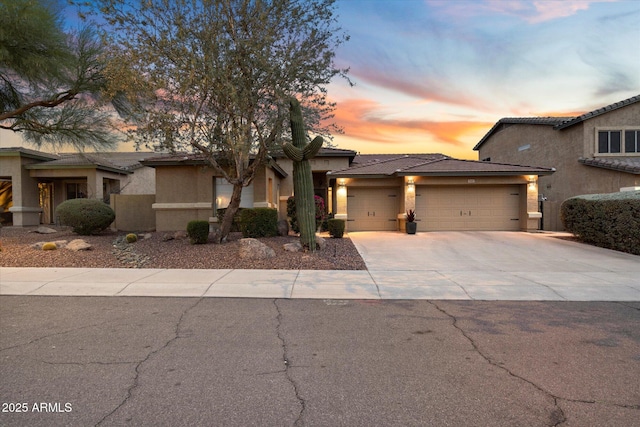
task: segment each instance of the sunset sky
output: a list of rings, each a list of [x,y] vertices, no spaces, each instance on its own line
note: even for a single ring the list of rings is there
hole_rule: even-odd
[[[640,0],[602,1],[578,0],[337,0],[337,9],[340,25],[352,38],[337,51],[336,64],[339,68],[350,67],[350,77],[356,87],[350,87],[345,80],[335,80],[329,88],[329,97],[338,103],[335,122],[344,129],[344,135],[336,135],[333,142],[340,148],[351,149],[364,153],[443,153],[459,158],[478,159],[473,147],[499,118],[552,115],[565,116],[577,115],[640,94]],[[0,146],[17,145],[13,136],[2,133]],[[133,148],[122,145],[119,149],[128,151]]]
[[[499,118],[556,115],[577,115],[640,94],[640,1],[527,0],[341,0],[337,3],[341,24],[352,39],[339,49],[336,62],[341,67],[350,67],[350,77],[357,85],[351,89],[346,82],[336,81],[330,86],[329,95],[339,104],[335,117],[346,133],[333,139],[338,147],[356,150],[362,153],[413,153],[438,152],[461,158],[478,159],[472,148]]]

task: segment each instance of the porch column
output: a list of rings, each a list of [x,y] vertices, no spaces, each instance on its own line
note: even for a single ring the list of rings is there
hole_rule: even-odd
[[[542,214],[538,210],[539,205],[538,202],[538,181],[537,176],[532,175],[527,177],[528,183],[526,186],[526,220],[525,231],[535,231],[539,229],[539,224]]]
[[[13,205],[9,210],[13,215],[13,226],[36,226],[40,224],[40,214],[42,211],[39,204],[39,192],[37,179],[31,177],[28,170],[21,167],[19,171],[12,175],[12,191]]]
[[[347,191],[346,180],[342,178],[338,178],[336,182],[338,185],[336,193],[336,207],[335,218],[338,219],[347,220]]]

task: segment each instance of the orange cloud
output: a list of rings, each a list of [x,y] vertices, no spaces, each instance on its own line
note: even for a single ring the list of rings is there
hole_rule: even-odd
[[[462,136],[492,127],[493,123],[470,121],[459,121],[437,122],[425,120],[404,120],[387,118],[381,115],[379,104],[370,100],[347,100],[339,103],[335,113],[335,122],[344,129],[344,136],[374,142],[393,143],[402,144],[407,137],[415,138],[416,134],[422,133],[429,136],[432,141],[456,147],[461,147],[466,143],[461,140]]]

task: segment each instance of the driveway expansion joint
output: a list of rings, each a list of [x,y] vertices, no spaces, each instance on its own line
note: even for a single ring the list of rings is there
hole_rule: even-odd
[[[203,301],[203,298],[198,298],[198,300],[193,304],[185,308],[178,319],[175,326],[174,335],[158,348],[150,352],[142,359],[136,362],[134,369],[135,374],[132,383],[128,388],[126,392],[126,396],[124,398],[118,405],[95,424],[95,426],[99,426],[111,416],[114,414],[127,403],[132,396],[134,390],[138,387],[141,367],[155,355],[159,353],[181,337],[180,332],[180,328],[183,321],[188,312],[195,308],[199,303]]]
[[[295,396],[301,407],[299,414],[294,423],[294,426],[300,426],[304,425],[303,419],[306,408],[306,401],[301,397],[298,385],[292,377],[290,372],[290,368],[293,368],[289,359],[287,343],[281,331],[282,321],[282,312],[278,304],[278,299],[272,299],[277,312],[276,321],[277,321],[276,330],[277,337],[281,343],[283,358],[284,370],[282,371],[285,375],[286,379],[290,382],[294,390]]]

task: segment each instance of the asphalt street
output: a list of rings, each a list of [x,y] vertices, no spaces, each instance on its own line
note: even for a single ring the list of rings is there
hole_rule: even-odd
[[[640,417],[640,302],[564,302],[281,299],[1,296],[0,301],[0,426],[169,426],[196,425],[243,426],[638,426]]]

